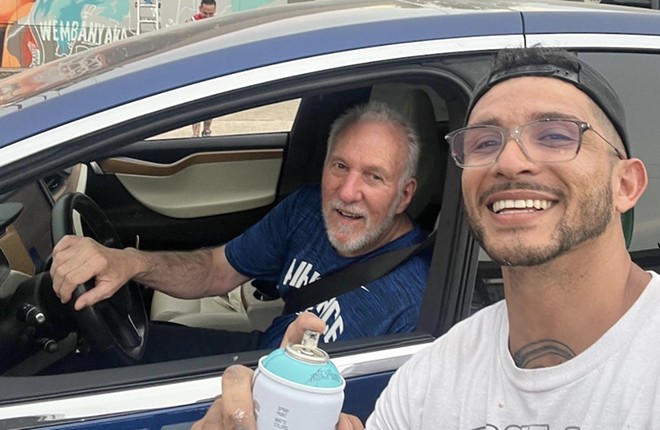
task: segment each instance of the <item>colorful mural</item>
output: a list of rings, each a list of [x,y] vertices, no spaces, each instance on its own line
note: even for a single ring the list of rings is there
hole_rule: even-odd
[[[0,0],[0,69],[15,68],[20,69],[34,67],[43,63],[135,35],[137,31],[138,2],[147,3],[159,0]],[[183,23],[197,11],[199,0],[160,0],[159,23],[160,28]],[[287,3],[285,0],[217,0],[217,16],[235,11],[275,4]],[[146,13],[144,7],[140,13]]]

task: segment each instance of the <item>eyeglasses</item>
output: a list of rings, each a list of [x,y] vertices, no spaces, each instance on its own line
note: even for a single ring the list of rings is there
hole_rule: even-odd
[[[584,132],[590,129],[613,148],[620,160],[626,158],[617,148],[599,133],[588,123],[579,120],[550,118],[534,121],[509,130],[498,126],[488,125],[479,125],[464,127],[448,134],[444,137],[450,145],[452,156],[458,166],[463,168],[486,166],[495,163],[510,137],[514,138],[524,154],[532,161],[544,163],[554,163],[570,161],[576,157],[580,149]]]

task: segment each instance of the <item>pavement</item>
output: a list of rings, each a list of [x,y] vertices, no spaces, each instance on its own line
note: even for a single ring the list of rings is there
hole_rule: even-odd
[[[212,136],[261,133],[268,132],[290,131],[296,113],[299,105],[299,99],[289,101],[256,108],[220,117],[214,119],[211,126]],[[192,137],[192,126],[187,126],[161,135],[155,136],[154,139]]]

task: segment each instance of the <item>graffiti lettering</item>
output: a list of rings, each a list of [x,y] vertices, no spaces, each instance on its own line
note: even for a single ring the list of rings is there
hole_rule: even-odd
[[[136,34],[137,26],[138,2],[144,0],[124,0],[120,1],[94,0],[1,0],[5,3],[12,3],[16,6],[0,8],[0,67],[23,68],[34,67],[49,61],[101,45],[123,40]],[[198,9],[200,0],[160,0],[160,28],[183,23],[191,17]],[[228,0],[218,0],[217,16],[232,11],[236,2]],[[287,0],[255,0],[249,2],[248,8],[277,4],[286,4]]]
[[[111,28],[98,23],[89,23],[83,22],[82,26],[76,21],[70,22],[47,21],[42,22],[35,26],[42,41],[49,41],[58,42],[63,41],[71,43],[78,42],[82,42],[91,45],[99,45],[113,42],[127,38],[131,35],[126,28],[113,27]]]

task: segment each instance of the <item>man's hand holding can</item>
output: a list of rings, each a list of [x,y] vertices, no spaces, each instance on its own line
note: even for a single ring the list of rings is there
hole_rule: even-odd
[[[226,368],[222,380],[222,396],[217,398],[202,419],[193,425],[192,430],[256,430],[257,428],[252,391],[254,372],[245,366],[237,365]],[[297,344],[303,342],[304,333],[309,330],[319,333],[323,332],[325,325],[322,320],[310,313],[303,313],[288,327],[281,344],[283,348],[291,344]],[[341,413],[338,420],[336,430],[360,430],[364,429],[360,420],[356,417]]]

